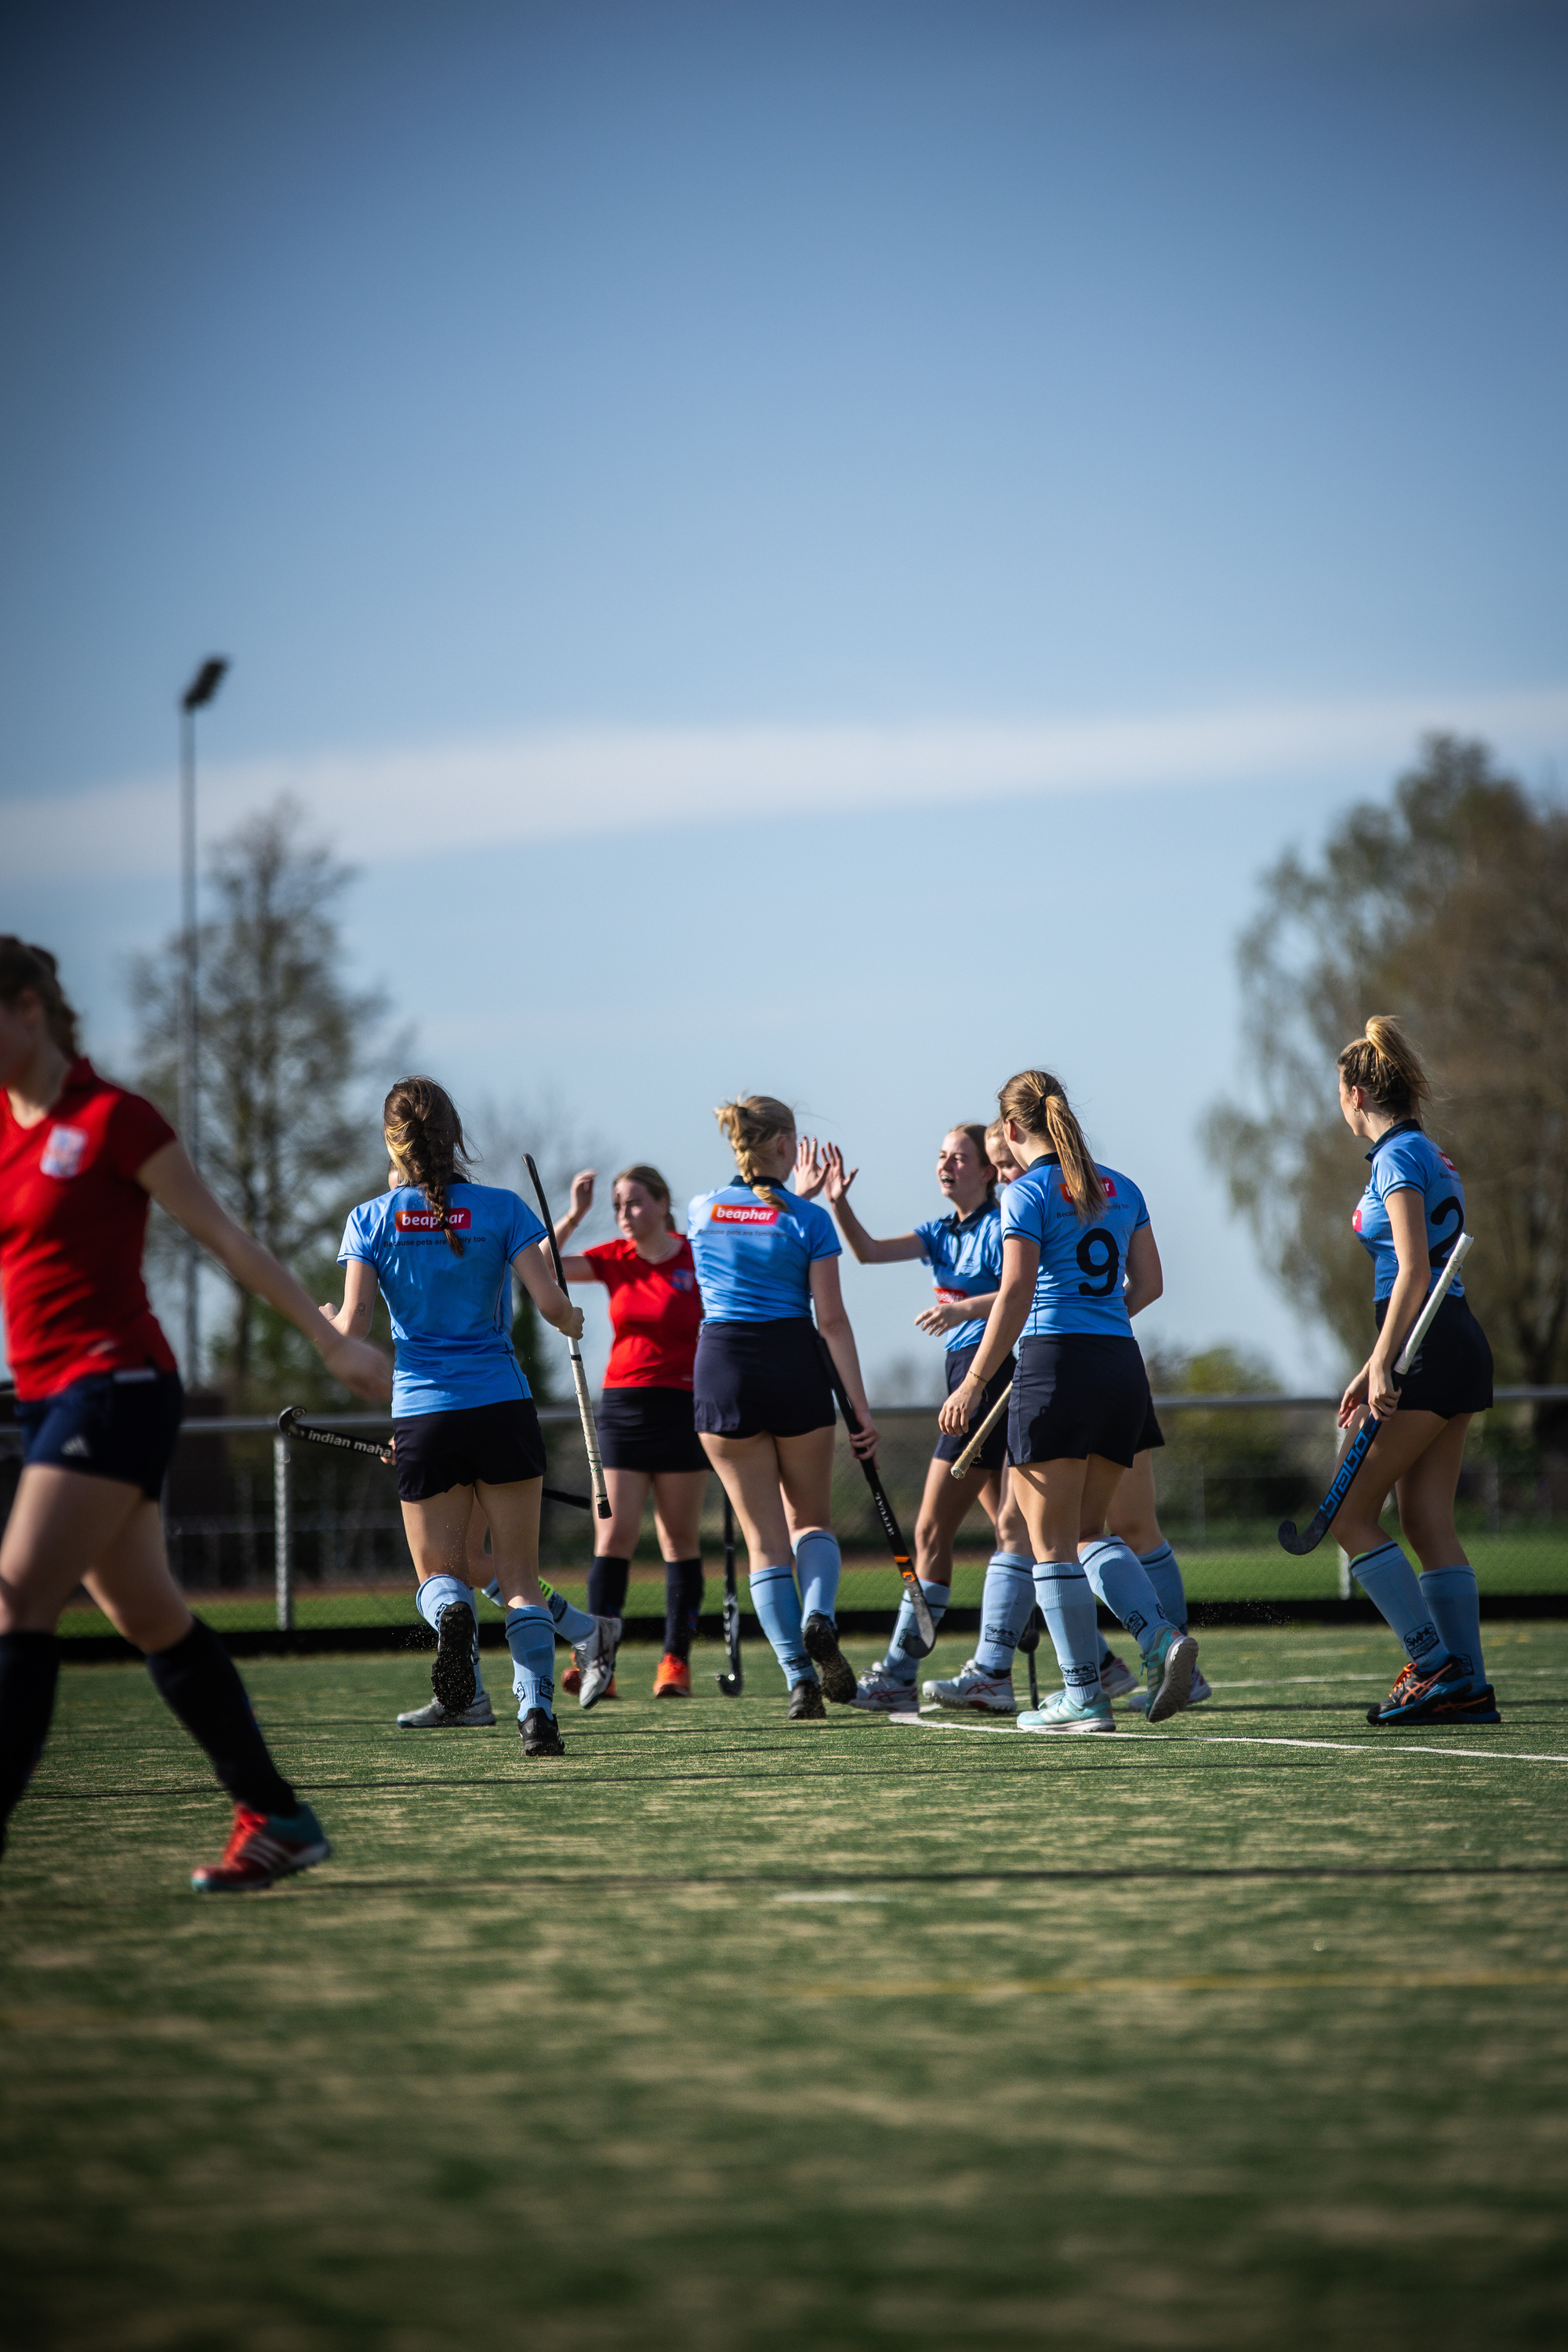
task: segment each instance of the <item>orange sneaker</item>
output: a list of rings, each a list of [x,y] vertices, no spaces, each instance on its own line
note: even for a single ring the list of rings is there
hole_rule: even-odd
[[[579,1691],[582,1678],[581,1670],[574,1663],[564,1669],[560,1678],[560,1688],[564,1692],[574,1695]]]
[[[654,1696],[689,1696],[691,1693],[689,1663],[667,1653],[661,1659],[656,1675],[654,1689]]]

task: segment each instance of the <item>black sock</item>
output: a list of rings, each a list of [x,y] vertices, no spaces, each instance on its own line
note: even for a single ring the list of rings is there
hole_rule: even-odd
[[[54,1633],[16,1632],[0,1636],[0,1851],[4,1847],[5,1827],[41,1757],[52,1715],[59,1662],[59,1641]]]
[[[184,1639],[164,1652],[149,1654],[145,1664],[161,1696],[205,1749],[222,1785],[237,1802],[261,1813],[288,1816],[299,1811],[299,1798],[273,1762],[234,1664],[217,1636],[198,1619]]]
[[[666,1563],[666,1614],[665,1652],[683,1660],[688,1659],[700,1616],[704,1587],[702,1562],[700,1557]]]
[[[602,1554],[595,1559],[589,1570],[587,1607],[589,1613],[599,1616],[624,1616],[629,1575],[629,1559]]]

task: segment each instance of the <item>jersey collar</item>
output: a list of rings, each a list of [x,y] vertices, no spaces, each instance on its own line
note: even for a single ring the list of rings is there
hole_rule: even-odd
[[[1060,1155],[1054,1151],[1047,1151],[1030,1163],[1028,1172],[1042,1166],[1060,1166]]]
[[[1424,1132],[1418,1118],[1409,1118],[1396,1123],[1388,1129],[1376,1139],[1372,1148],[1364,1156],[1368,1163],[1373,1163],[1378,1151],[1387,1143],[1398,1136],[1412,1132]]]

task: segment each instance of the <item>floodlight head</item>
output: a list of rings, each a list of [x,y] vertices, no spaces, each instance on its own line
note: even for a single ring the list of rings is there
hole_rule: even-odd
[[[227,657],[208,657],[203,664],[183,696],[181,706],[187,714],[204,707],[213,699],[230,665]]]

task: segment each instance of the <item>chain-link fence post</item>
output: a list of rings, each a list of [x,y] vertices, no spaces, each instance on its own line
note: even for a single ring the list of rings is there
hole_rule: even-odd
[[[282,1633],[292,1632],[294,1622],[292,1577],[291,1477],[289,1440],[280,1434],[274,1437],[274,1552],[277,1629]]]

